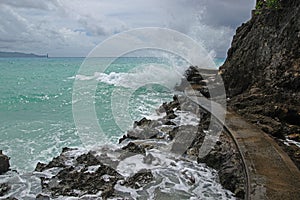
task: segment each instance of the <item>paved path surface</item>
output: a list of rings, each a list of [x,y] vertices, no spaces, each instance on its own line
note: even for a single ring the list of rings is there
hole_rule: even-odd
[[[300,200],[300,172],[289,157],[272,138],[255,126],[247,122],[240,116],[233,112],[226,111],[218,104],[209,102],[207,99],[193,96],[193,100],[201,105],[206,109],[213,112],[211,113],[222,120],[219,120],[225,122],[224,126],[229,131],[236,143],[244,160],[246,168],[247,179],[248,185],[246,198],[253,200],[261,200],[265,199],[274,200]]]
[[[225,125],[237,142],[240,150],[243,155],[248,172],[250,184],[249,199],[255,199],[285,200],[289,199],[294,200],[300,200],[300,172],[289,157],[278,145],[273,139],[258,128],[242,119],[240,116],[232,112],[227,112],[226,116]]]

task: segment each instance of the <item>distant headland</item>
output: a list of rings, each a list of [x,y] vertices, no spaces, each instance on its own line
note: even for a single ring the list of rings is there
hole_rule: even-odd
[[[21,58],[30,57],[30,58],[34,57],[43,58],[48,58],[48,54],[44,55],[37,55],[32,53],[28,53],[14,52],[0,52],[0,58],[18,57]]]

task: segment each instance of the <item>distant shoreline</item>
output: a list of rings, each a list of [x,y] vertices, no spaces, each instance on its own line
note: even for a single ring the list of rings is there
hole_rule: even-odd
[[[44,55],[37,55],[32,53],[28,53],[14,52],[0,52],[0,58],[48,58],[48,54]]]

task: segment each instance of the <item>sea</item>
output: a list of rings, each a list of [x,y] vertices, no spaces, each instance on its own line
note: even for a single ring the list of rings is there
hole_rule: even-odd
[[[25,174],[33,171],[38,162],[49,162],[54,157],[59,155],[63,147],[75,147],[84,148],[85,144],[75,125],[72,105],[74,101],[73,90],[74,82],[88,80],[92,78],[97,79],[97,86],[94,98],[95,111],[99,125],[107,137],[106,143],[116,144],[125,131],[131,127],[134,121],[152,115],[161,104],[172,99],[174,92],[172,88],[153,83],[147,85],[147,80],[154,74],[156,79],[168,79],[176,85],[181,81],[178,77],[172,78],[166,69],[155,73],[158,65],[171,65],[163,59],[148,57],[121,57],[114,61],[105,71],[96,73],[91,77],[79,74],[84,58],[0,58],[0,149],[10,157],[11,169],[15,170],[20,174]],[[121,93],[128,90],[130,87],[132,92],[128,98],[127,108],[130,118],[126,118],[127,127],[120,127],[112,109],[112,97],[116,92]],[[216,67],[224,63],[224,58],[215,58]],[[142,83],[146,82],[136,87],[134,83]],[[181,68],[187,69],[188,65]]]

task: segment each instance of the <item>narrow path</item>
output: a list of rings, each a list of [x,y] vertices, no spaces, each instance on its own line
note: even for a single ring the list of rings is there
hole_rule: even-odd
[[[231,111],[224,111],[224,108],[219,104],[210,101],[205,98],[197,96],[190,96],[192,100],[196,102],[215,116],[219,120],[223,123],[225,127],[234,140],[241,154],[245,167],[247,179],[246,182],[248,182],[246,194],[246,199],[257,200],[261,200],[265,199],[272,200],[300,200],[300,172],[298,169],[289,157],[272,138],[255,126],[245,121],[242,117]]]
[[[255,199],[285,200],[289,199],[294,200],[300,199],[300,173],[298,169],[289,157],[279,146],[273,139],[258,128],[247,122],[238,115],[232,112],[227,112],[226,116],[225,125],[237,142],[240,150],[245,160],[245,164],[248,169],[250,184],[249,199]]]

